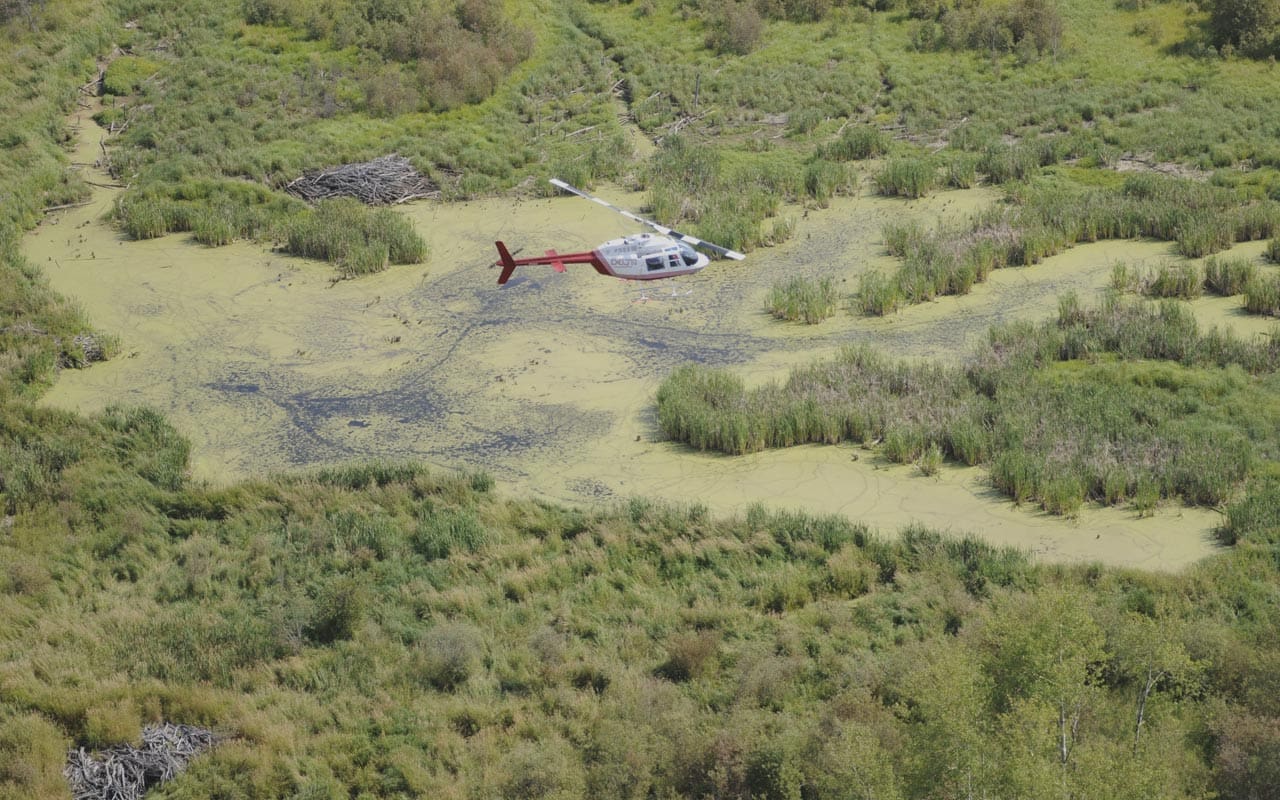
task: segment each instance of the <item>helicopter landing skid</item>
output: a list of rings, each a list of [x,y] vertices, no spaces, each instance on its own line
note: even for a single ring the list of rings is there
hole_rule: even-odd
[[[644,282],[639,282],[641,286],[631,290],[637,295],[632,298],[632,303],[643,303],[652,300],[668,300],[693,294],[693,290],[684,288],[676,284],[675,279],[667,279],[666,283],[670,284],[670,291],[651,292]]]

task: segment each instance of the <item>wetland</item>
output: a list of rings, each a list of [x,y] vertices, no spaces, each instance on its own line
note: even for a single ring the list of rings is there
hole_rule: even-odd
[[[149,798],[540,800],[939,800],[1034,797],[1255,800],[1277,785],[1280,574],[1280,167],[1272,33],[1237,0],[1181,4],[1076,0],[964,2],[345,0],[0,0],[0,702],[0,800],[61,800],[100,760],[134,752],[151,732],[193,725],[216,743],[163,785],[137,780]],[[552,175],[749,257],[714,263],[664,298],[584,270],[523,269],[500,290],[493,247],[575,250],[636,230],[606,209],[550,190]],[[309,206],[286,191],[296,177],[397,154],[442,198],[373,210],[348,197]]]
[[[104,219],[118,190],[96,188],[89,205],[54,213],[25,240],[24,252],[99,328],[119,335],[121,356],[86,370],[64,371],[42,402],[54,407],[94,413],[119,402],[158,408],[192,440],[192,475],[222,486],[255,475],[369,459],[422,460],[445,468],[487,469],[509,491],[575,504],[613,502],[636,496],[703,504],[721,514],[740,511],[750,504],[848,515],[890,532],[913,522],[1026,549],[1048,559],[1179,569],[1211,553],[1219,512],[1171,503],[1147,519],[1122,509],[1088,508],[1070,520],[1019,507],[991,489],[983,469],[953,468],[929,478],[858,448],[817,446],[738,457],[703,454],[666,440],[656,425],[653,394],[662,378],[684,362],[734,368],[758,382],[847,344],[870,344],[887,354],[952,363],[975,347],[993,325],[1046,318],[1067,291],[1089,297],[1105,289],[1115,262],[1137,264],[1172,257],[1168,242],[1110,241],[1078,246],[1031,267],[998,270],[972,293],[908,307],[886,317],[859,316],[845,309],[817,327],[782,323],[762,311],[768,286],[787,276],[826,277],[853,288],[863,271],[891,266],[880,231],[893,219],[959,223],[1000,199],[992,189],[949,191],[910,201],[878,197],[867,188],[822,208],[783,210],[800,217],[793,240],[754,252],[745,263],[719,262],[681,284],[682,296],[640,301],[634,288],[590,272],[524,268],[506,288],[496,287],[491,243],[497,238],[529,249],[574,249],[630,232],[632,224],[602,208],[572,197],[412,203],[399,209],[431,244],[430,260],[351,280],[335,281],[328,267],[247,241],[212,249],[179,234],[140,242],[129,240]],[[1206,299],[1196,315],[1252,335],[1266,324]],[[102,131],[82,119],[76,160],[91,168]],[[599,190],[624,207],[639,208],[644,196],[607,186]]]

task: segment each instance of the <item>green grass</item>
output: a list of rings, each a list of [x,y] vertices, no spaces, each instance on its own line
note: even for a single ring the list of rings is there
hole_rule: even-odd
[[[776,318],[788,321],[802,321],[807,324],[816,324],[833,315],[836,309],[838,298],[833,279],[827,278],[815,280],[797,276],[774,285],[766,301],[766,309]]]

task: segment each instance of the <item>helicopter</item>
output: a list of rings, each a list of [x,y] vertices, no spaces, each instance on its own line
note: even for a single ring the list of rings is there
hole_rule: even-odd
[[[556,272],[564,273],[568,264],[589,264],[600,274],[631,281],[647,281],[693,274],[708,265],[709,257],[693,248],[701,247],[725,258],[740,260],[745,258],[744,254],[671,229],[608,203],[557,178],[548,181],[560,189],[597,203],[635,221],[653,228],[657,233],[639,233],[608,241],[589,251],[573,253],[559,253],[550,249],[542,256],[514,259],[502,240],[494,242],[501,258],[494,266],[502,266],[497,284],[505,285],[517,267],[531,265],[550,265]]]

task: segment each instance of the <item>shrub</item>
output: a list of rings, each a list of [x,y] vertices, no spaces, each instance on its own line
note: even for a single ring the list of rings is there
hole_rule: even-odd
[[[1221,48],[1230,47],[1251,58],[1280,57],[1280,36],[1277,32],[1277,27],[1280,23],[1280,5],[1272,0],[1213,0],[1209,4],[1209,16],[1208,27],[1213,44]]]
[[[719,650],[720,637],[715,631],[702,631],[697,633],[679,634],[672,637],[667,644],[668,659],[655,670],[656,674],[673,682],[683,682],[700,678],[713,670],[716,666]]]
[[[103,77],[103,90],[110,94],[120,96],[132,94],[142,86],[143,82],[159,73],[162,68],[161,64],[153,60],[138,56],[125,55],[115,58],[108,66]]]
[[[706,42],[707,47],[721,53],[745,55],[754,50],[764,30],[764,21],[754,3],[737,0],[725,0],[716,7],[709,21]]]
[[[430,630],[419,644],[420,672],[422,680],[440,691],[454,691],[463,684],[480,668],[483,651],[483,637],[479,630],[468,624],[448,622],[438,625]]]
[[[314,614],[306,632],[313,641],[323,644],[350,638],[362,619],[368,605],[367,591],[361,582],[353,576],[337,576],[322,584],[315,593]]]

